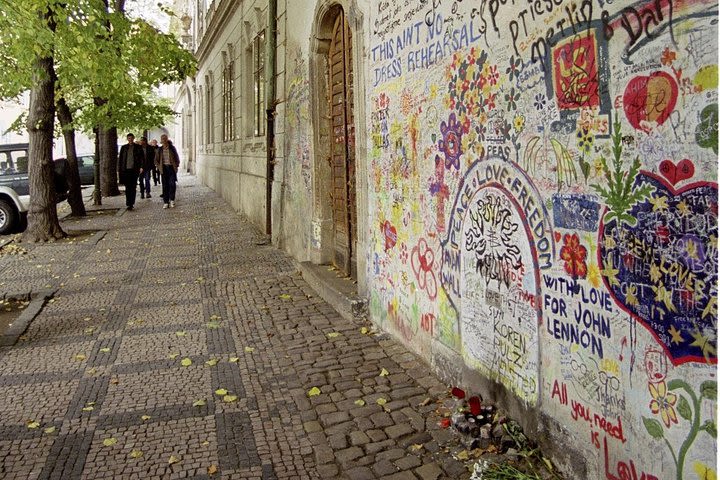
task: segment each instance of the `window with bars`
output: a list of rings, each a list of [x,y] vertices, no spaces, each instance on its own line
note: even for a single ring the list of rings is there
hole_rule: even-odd
[[[233,140],[235,135],[234,80],[234,62],[230,62],[223,70],[222,96],[223,118],[223,141],[227,142]]]
[[[253,109],[254,127],[253,132],[255,136],[261,136],[265,134],[265,31],[263,30],[254,38],[252,47],[253,95]]]

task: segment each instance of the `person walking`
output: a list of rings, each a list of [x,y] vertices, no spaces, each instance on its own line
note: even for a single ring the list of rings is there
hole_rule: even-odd
[[[149,145],[146,137],[142,136],[140,140],[140,146],[143,151],[144,159],[142,167],[142,172],[139,178],[140,185],[141,199],[147,198],[151,198],[150,181],[152,173],[155,169],[155,153],[156,149]]]
[[[160,178],[161,172],[158,168],[154,167],[152,173],[154,184],[156,187],[160,181]],[[158,155],[158,152],[159,148],[158,143],[156,139],[152,139],[150,143],[151,146],[153,150],[154,155]]]
[[[176,191],[177,173],[180,163],[179,157],[176,149],[165,133],[161,137],[161,146],[158,150],[158,154],[155,158],[155,162],[156,168],[162,172],[162,189],[163,193],[164,209],[175,207],[175,197]]]
[[[140,145],[134,143],[134,135],[130,132],[126,137],[128,143],[122,146],[120,150],[118,162],[118,171],[120,182],[125,185],[126,201],[127,210],[133,210],[136,197],[136,193],[138,181],[138,177],[143,171],[144,154]]]

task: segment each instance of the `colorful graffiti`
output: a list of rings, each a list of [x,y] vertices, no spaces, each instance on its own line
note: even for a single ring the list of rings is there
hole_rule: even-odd
[[[707,382],[715,382],[717,358],[718,234],[717,145],[718,127],[717,0],[636,0],[621,2],[586,0],[454,2],[411,0],[393,3],[371,15],[369,92],[372,99],[369,202],[374,250],[367,255],[374,319],[421,352],[452,351],[455,357],[429,359],[433,365],[446,366],[457,362],[478,372],[566,427],[592,478],[691,478],[698,472],[715,472],[714,396]],[[448,348],[433,350],[436,341]]]

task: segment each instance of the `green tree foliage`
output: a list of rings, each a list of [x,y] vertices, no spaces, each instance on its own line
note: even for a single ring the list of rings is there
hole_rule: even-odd
[[[14,98],[33,87],[37,75],[48,75],[37,71],[38,58],[52,58],[56,102],[62,99],[70,110],[71,122],[63,125],[63,130],[77,129],[86,133],[119,129],[140,131],[163,125],[173,113],[168,104],[157,99],[153,92],[160,84],[182,80],[195,72],[196,60],[173,36],[162,33],[145,20],[129,18],[124,11],[124,0],[117,0],[111,4],[106,0],[0,0],[0,68],[3,74],[0,78],[0,98]],[[115,159],[106,150],[101,162],[109,162]],[[48,28],[48,17],[54,28]]]

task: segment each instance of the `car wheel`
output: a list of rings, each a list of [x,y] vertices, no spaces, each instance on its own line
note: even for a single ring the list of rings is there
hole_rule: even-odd
[[[5,200],[0,200],[0,234],[7,234],[11,233],[16,227],[18,220],[18,214],[15,209],[14,206]]]

